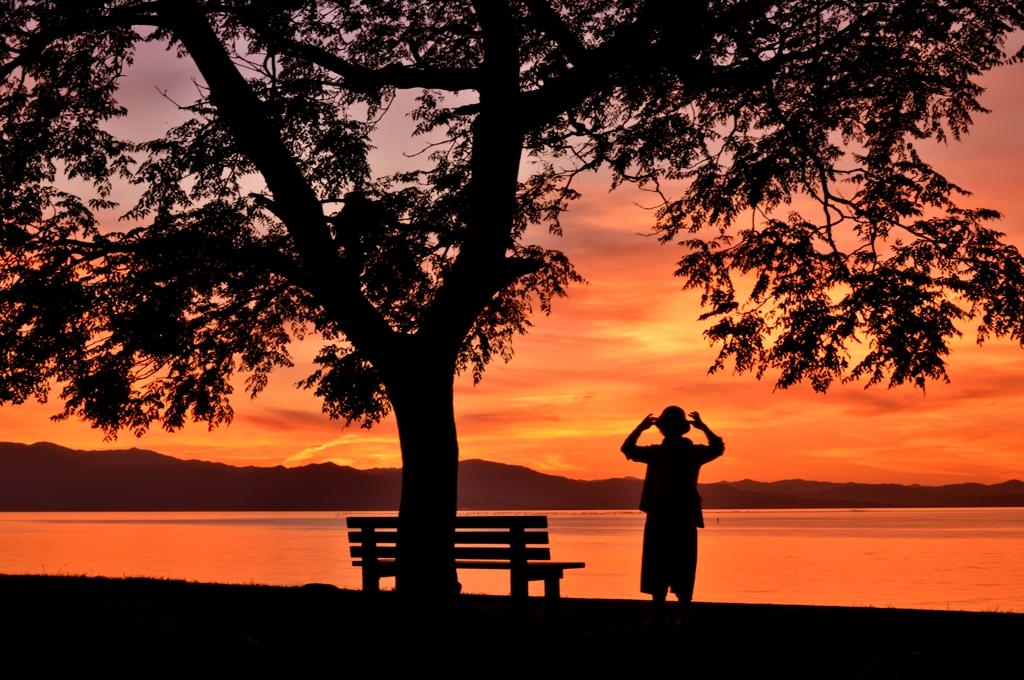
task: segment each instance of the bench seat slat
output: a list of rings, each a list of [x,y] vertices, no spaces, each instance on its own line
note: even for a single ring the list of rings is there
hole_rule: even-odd
[[[353,517],[351,516],[346,518],[348,528],[381,528],[398,529],[398,517]]]
[[[558,562],[543,561],[539,562],[527,563],[527,573],[549,570],[559,570],[585,568],[585,563],[579,562]],[[496,569],[507,570],[511,567],[509,561],[480,561],[456,560],[455,567],[461,569]],[[376,568],[382,576],[393,575],[397,564],[393,559],[379,560]],[[353,566],[360,567],[365,566],[362,560],[353,561]]]
[[[525,515],[521,516],[458,516],[455,520],[455,528],[476,528],[491,529],[504,528],[508,529],[521,527],[528,528],[543,529],[547,528],[547,516],[540,516]]]
[[[525,515],[523,516],[459,516],[455,518],[454,524],[456,528],[479,529],[490,529],[535,528],[542,529],[547,528],[547,516],[531,516]],[[346,518],[347,526],[352,529],[364,528],[385,529],[396,529],[398,525],[398,517],[350,517]]]
[[[366,544],[368,538],[372,536],[374,544],[392,544],[396,543],[398,531],[376,532],[371,533],[362,531],[350,531],[348,534],[349,544]]]
[[[542,561],[533,563],[527,562],[526,569],[528,575],[538,572],[553,571],[567,569],[585,568],[585,563],[579,562],[561,562]],[[456,560],[455,567],[461,569],[510,569],[510,563],[506,561],[482,561]]]
[[[511,532],[457,531],[453,533],[453,540],[455,544],[484,544],[509,545],[512,537]],[[372,541],[376,545],[396,543],[398,534],[394,531],[386,532],[373,532],[353,531],[348,534],[350,544],[365,544]],[[549,543],[549,537],[547,532],[528,531],[521,534],[524,543],[528,545],[545,545]]]
[[[511,532],[457,531],[454,534],[454,541],[456,545],[463,544],[500,544],[509,545],[512,536]],[[532,531],[527,531],[520,534],[521,541],[528,545],[549,544],[548,532]]]
[[[465,547],[457,546],[453,549],[455,558],[470,560],[476,559],[483,560],[491,559],[496,560],[510,560],[512,556],[512,549],[508,547]],[[521,551],[526,560],[550,560],[550,550],[546,548],[526,548]],[[396,558],[398,553],[398,546],[377,546],[375,551],[378,558]],[[350,550],[351,557],[362,558],[367,554],[368,550],[366,546],[358,545],[351,545]]]
[[[397,571],[396,562],[393,560],[380,560],[376,563],[375,570],[379,576],[395,576]],[[353,560],[352,565],[356,567],[365,567],[364,561],[360,560]]]
[[[469,547],[455,546],[454,551],[455,559],[472,560],[476,559],[483,560],[493,559],[504,560],[512,559],[513,551],[508,547]],[[550,560],[550,548],[523,548],[520,553],[525,560]]]

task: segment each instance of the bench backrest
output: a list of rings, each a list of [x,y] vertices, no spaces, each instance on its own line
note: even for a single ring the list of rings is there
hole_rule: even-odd
[[[547,545],[549,541],[547,531],[527,531],[527,529],[543,529],[547,527],[547,516],[469,516],[455,518],[453,535],[454,555],[456,560],[488,560],[517,562],[550,560],[550,549],[527,546]],[[350,552],[352,557],[368,561],[396,559],[398,552],[399,522],[397,517],[347,517],[348,527],[359,531],[349,531]]]

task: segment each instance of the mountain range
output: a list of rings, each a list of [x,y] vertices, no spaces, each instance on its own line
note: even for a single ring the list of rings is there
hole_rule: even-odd
[[[392,468],[363,470],[327,463],[293,467],[241,467],[195,460],[184,460],[141,449],[91,451],[75,450],[44,442],[34,444],[0,443],[0,511],[265,511],[344,510],[382,511],[398,509],[402,471]],[[936,486],[816,482],[801,480],[769,482],[744,481],[697,485],[706,509],[747,508],[1014,507],[1024,506],[1024,482],[1014,480],[992,485],[970,483]],[[636,509],[644,482],[632,477],[585,481],[537,472],[528,468],[480,460],[464,460],[459,467],[458,508],[469,510],[567,510]]]

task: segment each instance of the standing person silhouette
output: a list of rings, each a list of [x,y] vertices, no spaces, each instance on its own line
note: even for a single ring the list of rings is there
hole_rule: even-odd
[[[626,439],[621,449],[629,460],[648,464],[639,509],[647,514],[644,532],[640,591],[654,597],[654,616],[649,623],[667,624],[666,599],[669,588],[675,594],[679,604],[677,622],[683,626],[689,625],[689,609],[692,598],[697,560],[697,527],[704,527],[701,500],[696,487],[701,466],[721,456],[724,450],[724,443],[701,419],[697,412],[690,412],[691,421],[687,420],[685,412],[679,406],[668,406],[658,418],[649,413]],[[661,444],[640,447],[637,442],[642,432],[656,425],[664,437]],[[692,426],[704,432],[708,440],[708,445],[695,444],[684,436]]]

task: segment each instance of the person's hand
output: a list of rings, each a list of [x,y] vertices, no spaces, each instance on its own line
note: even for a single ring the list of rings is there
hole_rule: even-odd
[[[643,431],[649,429],[655,425],[658,418],[652,414],[648,414],[640,423],[637,428],[638,430]]]
[[[703,422],[698,412],[694,411],[689,414],[693,424],[696,428],[703,430],[707,427]]]

